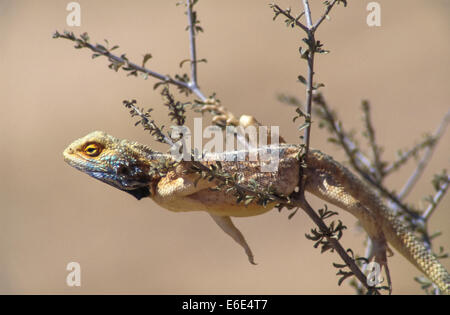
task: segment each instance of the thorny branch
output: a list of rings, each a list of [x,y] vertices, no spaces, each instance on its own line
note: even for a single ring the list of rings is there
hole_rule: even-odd
[[[291,27],[296,26],[300,27],[308,36],[302,40],[309,46],[307,50],[300,48],[301,57],[307,60],[308,71],[306,79],[299,75],[299,81],[306,85],[306,114],[303,114],[298,108],[297,113],[304,117],[306,128],[304,141],[307,153],[310,146],[310,138],[312,110],[313,92],[324,84],[314,85],[314,61],[315,53],[328,53],[322,47],[321,43],[315,39],[315,32],[320,25],[327,16],[336,3],[343,2],[346,6],[346,1],[338,1],[334,0],[330,2],[326,1],[327,6],[324,13],[314,25],[312,21],[311,12],[308,0],[303,0],[304,11],[295,18],[290,14],[291,9],[283,10],[277,5],[273,4],[271,6],[275,13],[274,19],[280,14],[287,16],[286,24]],[[342,281],[351,274],[354,274],[367,288],[365,277],[353,259],[348,256],[336,239],[332,238],[328,240],[332,246],[344,260],[347,266],[352,270],[350,274],[340,270],[340,274],[344,276],[339,280]],[[300,206],[315,223],[323,233],[328,228],[307,202],[304,195],[304,190],[300,189],[296,194]],[[306,21],[306,26],[299,21],[304,14]],[[342,138],[342,142],[350,142]]]
[[[313,92],[324,84],[314,84],[314,62],[316,53],[328,53],[328,51],[324,50],[320,41],[316,41],[315,32],[334,6],[336,4],[341,2],[346,6],[346,0],[341,0],[325,1],[326,7],[325,11],[317,21],[313,24],[309,2],[308,0],[302,0],[304,11],[296,17],[292,16],[290,8],[285,10],[281,9],[278,5],[274,4],[270,5],[274,12],[274,21],[280,14],[288,18],[285,21],[286,25],[293,27],[298,26],[306,33],[307,37],[302,40],[307,45],[307,49],[300,48],[300,54],[303,59],[306,59],[308,68],[306,80],[303,76],[299,76],[299,81],[306,85],[306,109],[305,122],[306,126],[304,136],[304,141],[306,148],[306,152],[308,152],[310,146],[311,128],[312,106]],[[306,25],[299,21],[302,16],[305,16],[306,21]]]
[[[310,7],[309,6],[308,0],[303,0],[304,10],[307,22],[307,26],[308,30],[307,33],[308,39],[307,43],[309,47],[309,52],[307,55],[308,72],[307,76],[306,89],[306,108],[307,114],[306,123],[308,124],[305,130],[305,138],[306,152],[308,152],[310,144],[311,125],[312,103],[313,84],[314,70],[314,59],[316,51],[315,29],[313,29]]]
[[[347,251],[342,247],[338,240],[334,237],[329,237],[329,229],[328,227],[309,204],[306,200],[303,191],[299,195],[298,204],[313,221],[326,236],[327,234],[327,240],[333,248],[344,261],[346,265],[351,271],[351,273],[345,273],[344,276],[347,277],[352,274],[359,280],[361,284],[365,286],[369,293],[374,294],[380,294],[376,288],[370,287],[367,283],[367,278],[355,262],[355,259],[349,256]],[[344,272],[341,269],[340,272]]]
[[[191,69],[191,84],[193,89],[198,89],[197,74],[197,61],[196,54],[195,35],[194,22],[193,17],[193,13],[192,9],[194,4],[193,5],[192,0],[186,0],[186,1],[188,20],[189,26],[188,24],[189,37],[190,47]]]
[[[129,60],[128,59],[125,54],[119,56],[111,53],[112,50],[117,48],[118,46],[108,49],[104,46],[99,44],[94,45],[89,42],[89,37],[87,33],[80,34],[80,37],[76,37],[73,32],[64,31],[62,34],[56,31],[53,36],[55,38],[62,38],[76,42],[75,48],[79,49],[82,48],[87,48],[94,52],[92,57],[95,58],[101,55],[107,57],[111,63],[109,67],[117,71],[121,68],[124,70],[129,72],[129,75],[137,75],[138,72],[144,74],[144,75],[153,77],[161,81],[153,86],[156,88],[162,83],[166,83],[174,85],[178,87],[183,91],[189,91],[197,95],[202,101],[206,101],[207,99],[198,88],[193,85],[189,80],[184,77],[177,76],[174,78],[168,75],[164,75],[137,64]]]

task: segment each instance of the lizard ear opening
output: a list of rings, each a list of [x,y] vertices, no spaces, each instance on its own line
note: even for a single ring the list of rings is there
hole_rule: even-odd
[[[131,190],[123,190],[126,192],[132,195],[138,200],[139,200],[145,197],[149,197],[150,196],[150,192],[149,187],[145,186],[146,187],[141,187]]]

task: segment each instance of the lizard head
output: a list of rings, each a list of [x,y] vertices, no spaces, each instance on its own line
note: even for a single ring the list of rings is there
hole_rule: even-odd
[[[150,191],[149,187],[153,179],[150,173],[151,165],[151,156],[156,153],[149,148],[137,143],[118,139],[101,131],[94,131],[70,144],[63,152],[64,159],[68,164],[81,171],[101,181],[119,189],[129,193],[138,199],[150,196]]]

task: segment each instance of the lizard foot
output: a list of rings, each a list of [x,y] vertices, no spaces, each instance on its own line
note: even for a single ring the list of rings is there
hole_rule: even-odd
[[[208,112],[212,113],[213,116],[212,121],[213,123],[218,125],[225,126],[233,125],[235,126],[239,125],[239,122],[234,115],[230,112],[223,106],[216,102],[207,102],[205,105],[201,106],[200,110],[203,114],[203,112]]]

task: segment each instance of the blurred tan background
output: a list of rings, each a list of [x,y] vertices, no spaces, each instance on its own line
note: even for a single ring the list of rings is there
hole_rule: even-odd
[[[203,213],[175,214],[160,208],[149,200],[137,201],[129,195],[90,178],[64,164],[61,153],[69,143],[93,130],[104,130],[116,136],[151,144],[153,139],[134,125],[123,105],[122,100],[134,98],[143,106],[155,108],[156,118],[168,125],[168,119],[159,94],[152,89],[155,80],[130,77],[109,70],[105,58],[91,59],[89,50],[73,50],[73,42],[51,39],[54,30],[88,31],[93,43],[107,39],[121,48],[116,51],[139,63],[146,52],[154,54],[146,66],[159,72],[173,74],[179,72],[178,63],[189,56],[184,8],[175,6],[176,0],[118,1],[81,1],[81,27],[67,27],[67,1],[0,0],[0,133],[0,293],[62,293],[303,294],[354,294],[347,281],[339,288],[332,263],[341,261],[336,254],[320,254],[304,236],[314,225],[301,211],[289,222],[286,212],[273,211],[262,216],[235,220],[253,249],[258,266],[250,265],[241,249]],[[392,160],[397,149],[411,147],[426,132],[433,132],[449,108],[450,2],[443,0],[413,0],[381,1],[382,26],[370,28],[366,23],[366,1],[350,1],[348,8],[338,7],[331,12],[332,20],[324,22],[316,36],[332,53],[317,57],[317,80],[326,84],[323,91],[348,128],[362,128],[360,101],[366,98],[372,102],[378,142],[385,147],[384,158]],[[236,114],[255,114],[262,123],[281,126],[281,133],[288,141],[298,142],[296,124],[291,123],[294,110],[276,101],[276,94],[282,92],[303,96],[303,86],[296,82],[297,75],[306,72],[305,65],[298,57],[298,46],[303,35],[297,30],[284,27],[281,17],[274,23],[266,0],[231,1],[202,0],[196,9],[205,32],[198,37],[198,58],[208,58],[208,63],[199,65],[199,81],[204,94],[217,93],[223,104]],[[420,204],[422,196],[433,192],[430,182],[432,175],[449,166],[450,136],[448,131],[438,146],[433,159],[408,201]],[[413,278],[420,273],[397,253],[389,260],[395,293],[423,293]],[[450,200],[447,196],[429,223],[431,229],[445,232],[434,244],[450,250]],[[363,254],[365,234],[356,226],[354,218],[340,210],[342,219],[349,228],[341,243]],[[313,146],[342,159],[344,155],[326,141],[327,134],[315,126],[312,137]],[[72,261],[81,263],[82,280],[80,288],[66,286],[66,265]],[[389,179],[388,186],[399,191],[415,166],[410,162],[406,168]],[[321,1],[312,1],[315,19],[322,10]],[[282,8],[291,5],[298,10],[300,1],[279,1]],[[317,209],[324,204],[312,198]],[[450,260],[443,262],[450,269]]]

